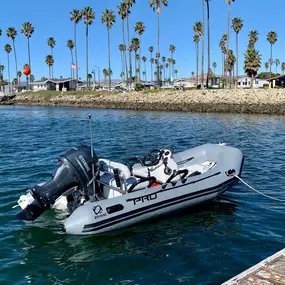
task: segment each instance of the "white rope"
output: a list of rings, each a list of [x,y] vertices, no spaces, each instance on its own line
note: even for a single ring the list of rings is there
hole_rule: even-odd
[[[280,199],[272,197],[263,193],[258,190],[254,188],[248,184],[242,179],[239,176],[235,174],[234,177],[236,177],[238,179],[245,185],[254,191],[260,194],[261,195],[266,197],[272,200],[273,200],[281,202],[285,202],[285,200]]]

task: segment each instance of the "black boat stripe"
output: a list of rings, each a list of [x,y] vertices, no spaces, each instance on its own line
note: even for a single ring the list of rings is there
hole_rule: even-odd
[[[207,192],[211,190],[215,189],[220,186],[224,184],[225,182],[222,183],[214,187],[209,188],[198,191],[194,193],[189,193],[182,196],[177,197],[164,201],[154,204],[156,206],[158,206],[164,203],[165,203],[177,200],[178,199],[185,198],[194,195]],[[109,220],[104,220],[100,222],[98,222],[84,226],[84,229],[89,228],[103,224],[113,220],[116,219],[123,217],[127,214],[129,215],[132,214],[136,213],[137,211],[141,211],[147,208],[149,206],[142,208],[134,210],[130,212],[119,215],[108,219]],[[156,194],[167,191],[175,189],[180,187],[185,186],[185,185],[179,185],[181,186],[172,187],[168,189],[164,190],[160,190],[156,192],[150,193],[151,194]],[[202,179],[203,180],[217,175],[221,173],[219,172],[215,174]],[[134,197],[136,198],[126,200],[127,202],[132,200],[135,199],[142,198],[140,197]],[[195,181],[193,181],[187,184],[186,185],[191,184],[197,182],[197,180]]]
[[[84,226],[83,232],[90,232],[114,225],[114,224],[119,223],[127,219],[131,219],[146,213],[167,207],[173,205],[186,201],[197,198],[205,196],[212,194],[216,192],[223,192],[223,190],[217,191],[218,188],[227,186],[234,183],[238,181],[235,179],[229,181],[225,183],[225,182],[217,186],[194,193],[192,193],[174,198],[154,204],[126,213],[113,217],[107,220],[87,225]],[[124,220],[121,219],[124,218]]]
[[[135,218],[143,214],[147,214],[147,213],[162,209],[166,207],[172,206],[177,204],[191,200],[216,193],[221,193],[225,190],[218,190],[220,191],[214,190],[213,190],[205,194],[196,195],[195,197],[192,197],[184,199],[163,205],[154,209],[150,209],[141,213],[141,212],[131,216],[129,216],[124,219],[120,219],[120,220],[109,223],[107,225],[103,225],[98,227],[87,230],[86,230],[81,231],[85,233],[87,232],[91,232],[100,230],[104,228],[107,228],[111,226],[125,221],[131,219]]]

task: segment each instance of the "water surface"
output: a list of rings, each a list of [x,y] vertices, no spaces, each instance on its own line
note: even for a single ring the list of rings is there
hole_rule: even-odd
[[[100,236],[82,237],[64,235],[60,229],[60,223],[53,213],[45,213],[39,221],[28,225],[15,219],[16,209],[11,209],[25,188],[48,179],[56,166],[58,156],[73,146],[89,142],[89,128],[87,116],[91,112],[93,119],[93,132],[94,146],[98,155],[102,157],[125,162],[127,158],[136,155],[142,155],[150,149],[171,145],[178,151],[208,142],[212,143],[225,142],[241,149],[245,156],[243,178],[258,189],[285,200],[285,190],[284,161],[285,117],[241,115],[200,114],[122,111],[93,109],[30,107],[0,107],[0,249],[0,284],[166,284],[219,284],[235,275],[284,247],[285,241],[285,230],[284,225],[285,203],[277,203],[258,195],[239,184],[217,201],[154,221]]]

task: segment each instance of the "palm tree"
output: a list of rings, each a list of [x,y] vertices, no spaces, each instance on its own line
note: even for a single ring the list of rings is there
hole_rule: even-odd
[[[124,79],[124,74],[123,70],[120,74],[121,80],[123,83]]]
[[[223,36],[219,43],[219,46],[221,50],[222,60],[222,78],[224,78],[224,70],[225,70],[224,66],[225,60],[226,48],[226,44],[223,38]]]
[[[280,64],[280,60],[278,59],[275,60],[276,70],[276,75],[277,73],[277,68]]]
[[[203,32],[203,26],[202,22],[196,22],[194,26],[193,25],[194,37],[193,42],[195,43],[196,49],[196,86],[198,86],[198,81],[199,63],[199,47],[200,37],[202,36]],[[201,78],[202,80],[202,77]]]
[[[151,68],[151,81],[155,81],[153,79],[153,73],[154,75],[153,71],[152,66],[155,62],[155,59],[154,58],[150,58]]]
[[[166,74],[168,74],[169,63],[168,62],[165,64]],[[166,81],[167,80],[169,81],[169,77],[168,79],[166,77]],[[165,76],[167,77],[167,75]]]
[[[127,9],[126,3],[121,3],[120,6],[117,7],[119,16],[121,17],[122,23],[122,40],[123,44],[125,47],[124,52],[123,50],[123,54],[125,65],[125,72],[127,83],[129,82],[128,77],[129,77],[128,72],[128,66],[126,52],[125,35],[125,25],[124,27],[126,16],[127,18],[127,13],[131,12]]]
[[[25,22],[22,26],[21,32],[25,35],[26,38],[27,36],[28,44],[28,61],[30,69],[31,69],[31,65],[30,48],[30,39],[33,33],[34,33],[34,29],[33,25],[29,22]],[[28,77],[27,75],[27,79],[28,81]]]
[[[234,31],[236,34],[236,84],[238,84],[238,76],[239,78],[238,67],[238,36],[239,32],[242,30],[243,26],[243,20],[240,18],[234,18],[232,21],[232,27]]]
[[[88,76],[88,82],[89,86],[91,86],[92,74],[89,73]]]
[[[142,58],[142,60],[144,63],[144,71],[145,81],[147,81],[146,72],[146,63],[147,59],[144,55]]]
[[[34,33],[34,29],[33,25],[29,22],[25,22],[22,26],[21,33],[22,33],[27,37],[28,43],[28,58],[29,66],[31,69],[31,65],[30,48],[30,39],[33,33]]]
[[[270,44],[270,60],[271,58],[270,65],[270,79],[272,76],[272,49],[273,45],[277,42],[278,38],[278,36],[276,32],[272,31],[267,34],[267,40]]]
[[[171,44],[169,48],[169,50],[171,54],[171,58],[173,61],[174,54],[176,50],[176,47],[175,46]],[[174,69],[172,65],[172,76],[174,76]],[[170,67],[171,69],[171,66]]]
[[[81,21],[82,17],[82,15],[80,11],[76,9],[75,9],[71,12],[70,13],[71,16],[70,21],[72,21],[74,24],[74,42],[75,56],[76,74],[76,85],[78,85],[78,65],[77,48],[77,38],[76,34],[77,30],[77,24]]]
[[[208,89],[209,87],[209,80],[212,73],[211,70],[210,66],[211,62],[210,55],[211,55],[210,50],[210,13],[209,0],[205,0],[207,4],[207,23],[208,39],[208,67],[207,76],[206,85]]]
[[[269,67],[269,63],[267,61],[266,63],[265,61],[264,66],[266,70],[266,73]]]
[[[176,78],[177,79],[178,70],[176,70],[174,71]]]
[[[198,78],[199,74],[198,76],[199,70],[199,47],[200,37],[196,34],[195,33],[193,40],[194,44],[195,42],[196,54],[196,86],[198,86],[199,80]]]
[[[116,18],[112,10],[106,9],[105,12],[103,12],[101,19],[102,20],[102,24],[106,24],[107,31],[108,35],[108,55],[109,77],[109,90],[111,90],[111,71],[110,73],[111,68],[111,64],[110,49],[110,29],[114,26],[112,25],[116,22]]]
[[[95,13],[91,7],[87,6],[81,12],[81,14],[84,20],[84,24],[86,25],[86,83],[88,88],[88,85],[88,50],[88,39],[89,25],[91,25],[92,24],[94,19],[95,19]]]
[[[156,57],[158,62],[157,65],[157,83],[159,87],[160,85],[160,81],[159,77],[160,73],[159,68],[160,48],[160,30],[159,15],[161,14],[162,10],[161,5],[162,7],[162,3],[164,6],[168,6],[168,0],[150,0],[149,5],[157,15],[157,52]]]
[[[107,69],[103,69],[103,73],[104,77],[105,85],[107,84],[106,81],[107,75],[108,77],[108,73]]]
[[[0,65],[0,84],[3,80],[4,76],[3,74],[5,67],[4,65]]]
[[[125,56],[126,46],[124,44],[120,44],[119,46],[119,50],[121,54],[121,61],[122,69],[122,73],[124,73],[124,78],[123,76],[122,82],[124,82],[125,78],[124,68],[125,70],[124,63]]]
[[[205,32],[205,4],[204,0],[202,0],[202,35],[201,33],[202,39],[202,54],[201,71],[201,88],[204,89],[204,52],[205,40],[204,36]]]
[[[231,15],[230,17],[231,13],[231,3],[235,2],[235,0],[226,0],[226,1],[228,5],[228,20],[227,35],[227,47],[226,45],[227,53],[227,58],[229,55],[229,50],[230,34],[230,23]]]
[[[47,55],[45,61],[49,68],[49,79],[51,79],[51,67],[52,67],[54,63],[54,59],[52,55]]]
[[[166,77],[165,74],[165,67],[166,57],[164,56],[163,55],[162,60],[163,66],[162,64],[163,72],[163,80],[164,82]]]
[[[73,41],[71,39],[67,41],[67,46],[69,49],[71,53],[71,78],[74,78],[73,73],[73,68],[72,66],[74,62],[73,57],[73,49],[75,45]]]
[[[194,78],[195,74],[196,73],[192,71],[191,74],[192,78]]]
[[[48,45],[51,49],[51,54],[53,57],[53,48],[55,47],[56,43],[55,39],[53,37],[49,37],[47,41]],[[52,78],[54,78],[53,70],[53,66],[52,64],[51,70]]]
[[[137,69],[137,52],[140,48],[140,39],[138,38],[133,38],[131,42],[131,45],[132,49],[135,53],[135,64],[136,78],[138,78]]]
[[[20,81],[22,76],[22,72],[20,71],[18,71],[17,75],[18,81],[19,79],[18,83],[19,83],[18,87],[20,87]]]
[[[232,71],[233,71],[236,60],[235,56],[234,55],[232,50],[230,50],[229,49],[228,54],[226,62],[226,70],[228,71],[229,75],[229,88],[231,88],[232,80]]]
[[[217,65],[217,63],[215,62],[213,62],[212,66],[214,70],[214,74],[216,74],[215,69],[216,71]]]
[[[30,82],[34,82],[35,80],[35,78],[33,74],[30,74]]]
[[[251,30],[249,34],[249,42],[248,46],[251,48],[254,48],[256,42],[257,42],[259,34],[256,30]]]
[[[12,39],[14,54],[15,59],[16,71],[16,76],[17,78],[18,70],[17,57],[16,53],[15,42],[15,37],[17,36],[17,32],[15,28],[11,27],[7,29],[7,36]]]
[[[139,37],[140,41],[141,44],[141,39],[141,38],[143,34],[145,31],[145,26],[143,22],[137,22],[135,26],[135,31]],[[139,55],[141,59],[141,45],[140,46]],[[141,71],[141,63],[139,60],[139,68]],[[140,79],[140,72],[139,74],[139,81]]]
[[[153,81],[153,67],[152,67],[154,60],[153,58],[152,57],[152,54],[154,50],[153,46],[151,46],[149,47],[150,57],[151,69],[151,81]],[[152,61],[151,59],[152,59],[153,59]]]
[[[254,79],[258,71],[261,66],[261,57],[259,53],[260,52],[256,50],[255,47],[251,48],[252,47],[248,47],[248,48],[245,55],[245,71],[248,76],[251,77],[251,88],[253,88],[253,85]]]
[[[173,59],[172,58],[168,58],[167,60],[169,65],[169,77],[171,83],[171,67]]]
[[[285,69],[285,62],[282,62],[281,65],[281,70],[283,75],[284,75]]]
[[[131,46],[130,37],[129,20],[130,8],[135,4],[135,0],[123,0],[123,7],[125,8],[125,12],[127,25],[127,29],[128,45],[129,61],[130,67],[129,67],[131,83],[132,83],[132,62],[131,53],[130,44]]]
[[[10,77],[10,62],[9,55],[12,50],[12,49],[11,45],[7,44],[6,44],[4,48],[4,49],[7,54],[7,58],[8,66],[7,64],[8,70],[8,78],[9,92],[11,92],[10,87],[10,82],[11,84]]]

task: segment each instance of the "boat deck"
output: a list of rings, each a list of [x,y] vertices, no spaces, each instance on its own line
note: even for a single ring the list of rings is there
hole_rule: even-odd
[[[283,250],[264,260],[258,264],[254,266],[224,283],[221,285],[281,285],[285,285],[285,248]]]

